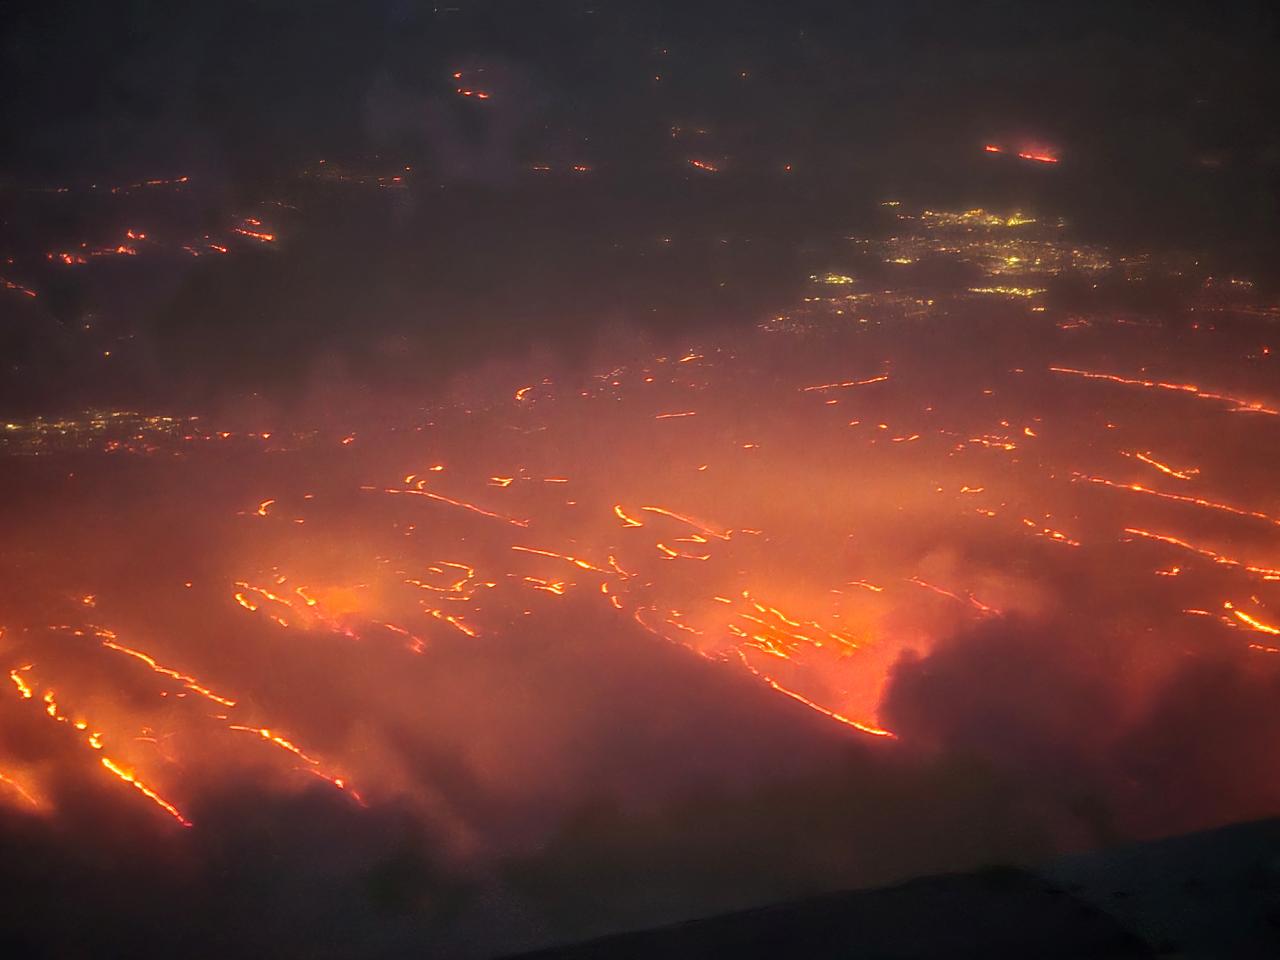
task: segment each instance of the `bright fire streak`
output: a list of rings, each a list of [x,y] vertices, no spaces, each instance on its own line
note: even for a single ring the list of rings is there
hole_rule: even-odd
[[[654,419],[666,419],[681,418],[695,416],[697,412],[695,411],[683,411],[679,412],[664,413],[655,415]]]
[[[264,517],[268,516],[268,508],[277,501],[274,499],[267,499],[259,503],[256,511],[256,515]]]
[[[119,779],[133,787],[176,820],[184,827],[190,828],[194,825],[172,804],[165,800],[140,780],[136,778],[132,772],[118,765],[109,758],[104,756],[101,760],[102,765]]]
[[[295,755],[306,762],[312,764],[318,764],[319,761],[307,755],[299,748],[288,740],[275,734],[267,728],[255,728],[247,726],[232,724],[228,728],[235,731],[247,732],[255,734],[266,740]]]
[[[474,638],[478,636],[477,632],[466,624],[459,618],[445,613],[436,609],[432,609],[427,612],[433,617],[449,624],[466,636]]]
[[[1130,378],[1063,367],[1051,366],[1049,371],[1095,380],[1101,380],[1126,385],[1188,393],[1199,398],[1225,402],[1233,405],[1233,412],[1254,412],[1270,415],[1280,415],[1280,411],[1266,407],[1259,402],[1203,391],[1198,386],[1190,384],[1179,384]]]
[[[420,654],[425,650],[425,643],[422,639],[406,629],[395,624],[382,621],[373,621],[374,623],[395,634],[405,637],[408,642],[406,647],[413,653]]]
[[[857,586],[875,593],[883,593],[885,588],[882,586],[876,585],[864,580],[856,580],[848,582],[848,585]]]
[[[136,778],[132,772],[123,768],[109,758],[104,756],[100,758],[104,767],[119,779],[129,784],[178,821],[185,827],[191,827],[192,823],[185,818],[177,808],[154,792],[144,783]],[[60,712],[52,690],[47,690],[42,699],[46,706],[45,711],[52,719],[62,723],[72,722]],[[31,699],[31,689],[14,670],[9,673],[24,699]],[[101,734],[91,731],[84,742],[94,750],[102,750]],[[71,724],[77,731],[85,731],[89,725],[82,721],[76,721]]]
[[[444,593],[454,593],[467,595],[465,589],[466,585],[475,577],[476,572],[474,567],[464,563],[439,560],[438,565],[427,568],[430,572],[440,575],[444,575],[445,571],[439,568],[446,567],[462,572],[462,576],[443,586],[435,584],[429,584],[417,579],[407,578],[404,582],[426,590]]]
[[[656,506],[642,506],[641,510],[668,517],[686,524],[704,533],[722,540],[729,541],[732,531],[719,531],[693,518]]]
[[[1147,539],[1173,545],[1200,555],[1223,565],[1239,568],[1259,575],[1266,580],[1280,580],[1280,569],[1276,569],[1247,564],[1243,561],[1220,554],[1206,548],[1200,547],[1173,536],[1156,533],[1137,528],[1125,527],[1124,532]]]
[[[1080,547],[1081,543],[1070,538],[1062,532],[1047,527],[1043,527],[1029,519],[1023,518],[1022,523],[1034,531],[1037,535],[1068,546],[1075,547]]]
[[[695,555],[671,548],[660,542],[656,544],[657,549],[663,553],[667,559],[689,559],[693,560],[706,561],[710,559],[710,554]]]
[[[1158,491],[1137,483],[1121,483],[1104,478],[1075,473],[1076,479],[1164,499],[1188,504],[1241,516],[1259,519],[1280,526],[1280,520],[1267,514],[1201,498]]]
[[[142,662],[155,672],[172,678],[184,684],[186,688],[222,705],[229,707],[235,706],[235,701],[219,695],[201,685],[197,679],[161,665],[148,654],[123,645],[114,640],[100,635],[102,645],[108,648],[125,654]]]
[[[244,581],[237,581],[234,586],[257,593],[262,597],[270,601],[292,608],[292,602],[286,598],[275,593],[265,588],[252,585]],[[307,598],[300,594],[304,600]]]
[[[982,602],[971,594],[962,596],[914,576],[906,579],[906,581],[917,585],[933,592],[961,603],[967,603],[984,614],[991,615],[999,615],[1001,611]]]
[[[1029,160],[1043,163],[1056,164],[1060,160],[1056,157],[1048,154],[1025,151],[1017,154],[1020,159]]]
[[[351,796],[353,800],[362,807],[367,808],[368,804],[359,793],[350,787],[343,778],[329,775],[310,767],[297,767],[296,769],[317,777],[327,782]]]
[[[241,227],[233,227],[232,232],[245,236],[263,243],[270,243],[274,242],[276,238],[274,234],[252,230]]]
[[[515,551],[564,560],[586,570],[604,573],[609,572],[587,561],[567,555],[545,550],[517,545],[513,545],[511,549]]]
[[[0,784],[4,784],[10,788],[36,809],[40,809],[42,805],[15,779],[3,773],[0,773]]]
[[[420,496],[460,508],[484,516],[503,521],[516,526],[527,527],[530,522],[526,519],[516,518],[490,511],[476,505],[444,496],[430,491],[387,488],[385,492],[391,494],[403,494]]]
[[[1200,472],[1198,468],[1185,468],[1179,470],[1154,458],[1150,454],[1137,451],[1130,453],[1122,450],[1123,455],[1132,457],[1151,466],[1162,473],[1180,480],[1189,480]]]
[[[1232,602],[1224,602],[1224,608],[1229,610],[1239,620],[1254,630],[1263,633],[1275,636],[1280,636],[1280,628],[1267,624],[1236,608]]]
[[[850,649],[857,649],[860,645],[848,636],[828,630],[814,620],[799,620],[791,618],[775,607],[763,603],[753,598],[749,592],[744,590],[743,597],[758,613],[770,615],[791,629],[782,628],[768,622],[760,617],[745,613],[738,614],[739,617],[758,624],[777,635],[770,638],[754,635],[752,639],[766,643],[771,649],[766,652],[775,652],[772,641],[781,639],[785,642],[803,641],[821,649],[825,641],[796,631],[801,627],[812,628],[824,637]]]
[[[631,517],[624,512],[621,505],[617,504],[613,509],[616,516],[621,519],[626,527],[640,527],[645,524]]]
[[[531,584],[535,589],[551,593],[558,596],[564,595],[568,585],[565,581],[550,581],[540,578],[530,576],[526,576],[522,580]]]
[[[20,674],[17,670],[11,670],[9,674],[11,680],[17,688],[22,699],[31,699],[33,695],[33,690]]]
[[[832,389],[843,388],[847,388],[887,381],[891,378],[888,374],[884,374],[865,379],[837,382],[808,386],[801,388],[801,392],[823,391]]]
[[[6,289],[13,290],[29,297],[36,298],[38,295],[36,291],[16,282],[6,279],[0,277],[0,284]]]
[[[808,698],[783,686],[750,664],[742,650],[736,650],[747,670],[776,691],[833,720],[872,736],[896,739],[896,735],[889,730],[857,721],[844,716],[820,705]]]

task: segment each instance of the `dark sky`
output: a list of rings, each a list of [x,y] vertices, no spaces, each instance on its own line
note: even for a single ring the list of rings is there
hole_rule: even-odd
[[[114,167],[216,165],[245,176],[321,154],[387,148],[395,136],[369,122],[374,100],[392,90],[415,96],[446,91],[453,68],[473,61],[503,66],[528,93],[550,136],[589,135],[620,159],[670,124],[672,112],[700,115],[758,148],[773,138],[793,139],[814,152],[851,146],[893,151],[985,129],[1046,128],[1076,148],[1124,163],[1109,153],[1227,149],[1249,154],[1277,150],[1277,77],[1271,61],[1277,21],[1270,4],[938,2],[648,2],[411,2],[403,0],[166,4],[134,1],[114,4],[39,3],[10,6],[3,40],[3,168],[26,177],[100,176]]]
[[[799,250],[866,227],[863,212],[888,195],[939,204],[1024,205],[1066,215],[1084,237],[1229,250],[1242,269],[1265,273],[1280,246],[1280,73],[1273,67],[1278,19],[1270,4],[842,2],[525,2],[383,0],[177,4],[10,4],[0,47],[0,233],[14,278],[41,289],[39,304],[5,301],[4,349],[10,361],[0,395],[23,406],[93,402],[201,402],[228,389],[294,389],[275,359],[286,348],[310,371],[334,353],[362,373],[396,377],[395,364],[447,373],[501,343],[520,349],[533,337],[572,351],[602,318],[668,331],[734,316],[749,323],[792,297],[808,271]],[[32,194],[32,188],[113,184],[187,174],[179,230],[200,236],[275,200],[298,205],[278,259],[242,258],[234,265],[51,270],[45,252],[145,224],[160,231],[177,216],[156,198]],[[299,200],[299,172],[322,158],[380,173],[413,167],[410,188],[394,199]],[[980,145],[993,140],[1047,144],[1064,159],[1052,172],[990,162]],[[681,257],[656,260],[635,245],[669,236],[752,239],[726,264],[718,248],[685,247]],[[82,369],[84,323],[102,333],[86,346],[94,362],[126,341],[152,368]],[[593,174],[572,184],[529,176],[532,163],[588,164]],[[694,156],[720,164],[722,178],[689,177]],[[431,336],[429,358],[401,350],[403,337]],[[459,82],[492,93],[483,104],[457,96]]]

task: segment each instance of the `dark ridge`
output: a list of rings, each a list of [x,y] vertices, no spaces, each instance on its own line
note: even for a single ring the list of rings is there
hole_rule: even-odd
[[[858,958],[864,960],[1013,956],[1024,957],[1280,956],[1280,819],[1270,819],[1055,859],[1036,872],[1006,867],[921,878],[887,888],[847,891],[523,954],[521,960],[731,957],[740,960],[755,958]]]
[[[1150,946],[1106,914],[1028,872],[1013,868],[990,868],[978,872],[921,878],[890,888],[847,892],[610,937],[523,955],[528,960],[583,960],[663,957],[667,960],[710,957],[757,958],[940,958],[1010,956],[1033,957],[1146,957],[1158,955]]]

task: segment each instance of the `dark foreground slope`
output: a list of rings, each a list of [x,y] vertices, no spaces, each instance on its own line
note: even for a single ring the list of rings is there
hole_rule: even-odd
[[[1280,819],[1270,819],[1089,854],[1060,858],[1040,871],[1043,877],[1078,898],[1096,906],[1160,949],[1183,956],[1280,956]]]
[[[923,878],[895,887],[833,895],[601,939],[574,946],[540,952],[529,957],[586,960],[590,958],[799,958],[889,958],[1010,956],[1043,957],[1143,957],[1156,955],[1150,947],[1107,915],[1029,873],[1011,869],[994,869],[976,873]]]
[[[594,958],[794,957],[799,958],[919,958],[1012,956],[1043,957],[1280,956],[1280,820],[1270,820],[1059,860],[1037,873],[1005,868],[917,879],[894,887],[841,893],[610,937],[527,955],[548,960],[588,960]]]

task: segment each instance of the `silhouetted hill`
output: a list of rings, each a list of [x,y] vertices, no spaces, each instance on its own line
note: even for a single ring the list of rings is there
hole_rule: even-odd
[[[969,873],[919,878],[894,887],[846,892],[609,937],[524,955],[527,960],[590,960],[594,958],[822,958],[1095,957],[1206,956],[1280,956],[1280,820],[1267,820],[1158,841],[1062,858],[1036,872],[996,867]]]
[[[1077,898],[1100,908],[1163,952],[1186,956],[1280,956],[1280,819],[1269,819],[1109,850],[1062,858],[1042,869],[1040,874]]]
[[[760,958],[889,958],[1022,956],[1027,957],[1144,957],[1157,955],[1144,942],[1101,911],[1057,889],[1035,875],[1016,869],[995,868],[975,873],[920,878],[895,887],[842,893],[612,937],[526,955],[547,960],[589,960],[593,958]]]

